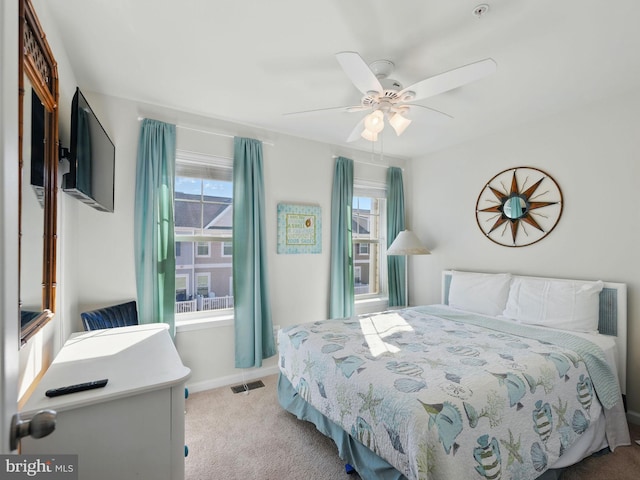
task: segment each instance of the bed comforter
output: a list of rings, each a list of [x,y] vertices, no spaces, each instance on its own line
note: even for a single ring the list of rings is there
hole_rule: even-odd
[[[280,369],[303,399],[410,479],[498,478],[534,479],[551,466],[589,426],[593,414],[602,410],[598,398],[608,409],[621,399],[617,380],[608,367],[601,350],[592,343],[572,335],[553,332],[549,334],[512,322],[432,306],[416,307],[359,318],[323,321],[298,325],[279,331]]]

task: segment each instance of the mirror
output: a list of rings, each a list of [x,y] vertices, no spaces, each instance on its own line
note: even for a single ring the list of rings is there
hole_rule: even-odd
[[[18,180],[19,188],[19,242],[20,286],[20,336],[22,345],[53,317],[55,310],[56,235],[58,139],[58,87],[57,66],[30,0],[21,0],[19,14],[20,18],[19,51],[24,53],[19,65],[19,155],[20,175]]]
[[[21,228],[20,243],[21,247],[20,268],[20,289],[21,323],[24,327],[35,315],[43,310],[42,301],[42,288],[43,256],[35,253],[44,251],[43,239],[44,229],[44,193],[42,171],[44,155],[44,107],[33,90],[29,79],[24,77],[23,116],[22,160],[21,213]]]
[[[503,210],[504,215],[510,219],[514,220],[522,217],[526,212],[527,208],[526,201],[521,197],[516,195],[512,195],[504,201]]]

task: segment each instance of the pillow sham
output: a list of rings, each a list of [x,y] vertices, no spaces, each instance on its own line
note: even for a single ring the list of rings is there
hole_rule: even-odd
[[[456,308],[486,315],[494,316],[501,315],[505,309],[511,281],[511,274],[507,273],[494,274],[457,271],[452,271],[448,300],[449,305]]]
[[[599,295],[604,285],[602,281],[591,282],[514,278],[509,293],[504,315],[525,324],[539,325],[552,328],[582,332],[597,332],[599,317]]]

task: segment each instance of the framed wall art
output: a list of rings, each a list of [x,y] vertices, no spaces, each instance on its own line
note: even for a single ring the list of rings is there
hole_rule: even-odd
[[[317,254],[321,253],[322,234],[321,225],[321,209],[319,206],[281,203],[277,206],[278,225],[277,232],[278,230],[277,254]]]

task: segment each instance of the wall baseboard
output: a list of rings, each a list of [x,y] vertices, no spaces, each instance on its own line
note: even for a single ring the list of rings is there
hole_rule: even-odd
[[[636,425],[640,425],[640,413],[630,410],[628,410],[626,415],[629,423],[632,423]]]
[[[273,366],[265,367],[244,372],[244,375],[241,373],[195,383],[187,384],[187,387],[190,393],[194,393],[237,384],[246,381],[250,381],[254,380],[278,373],[279,369],[277,365]]]

